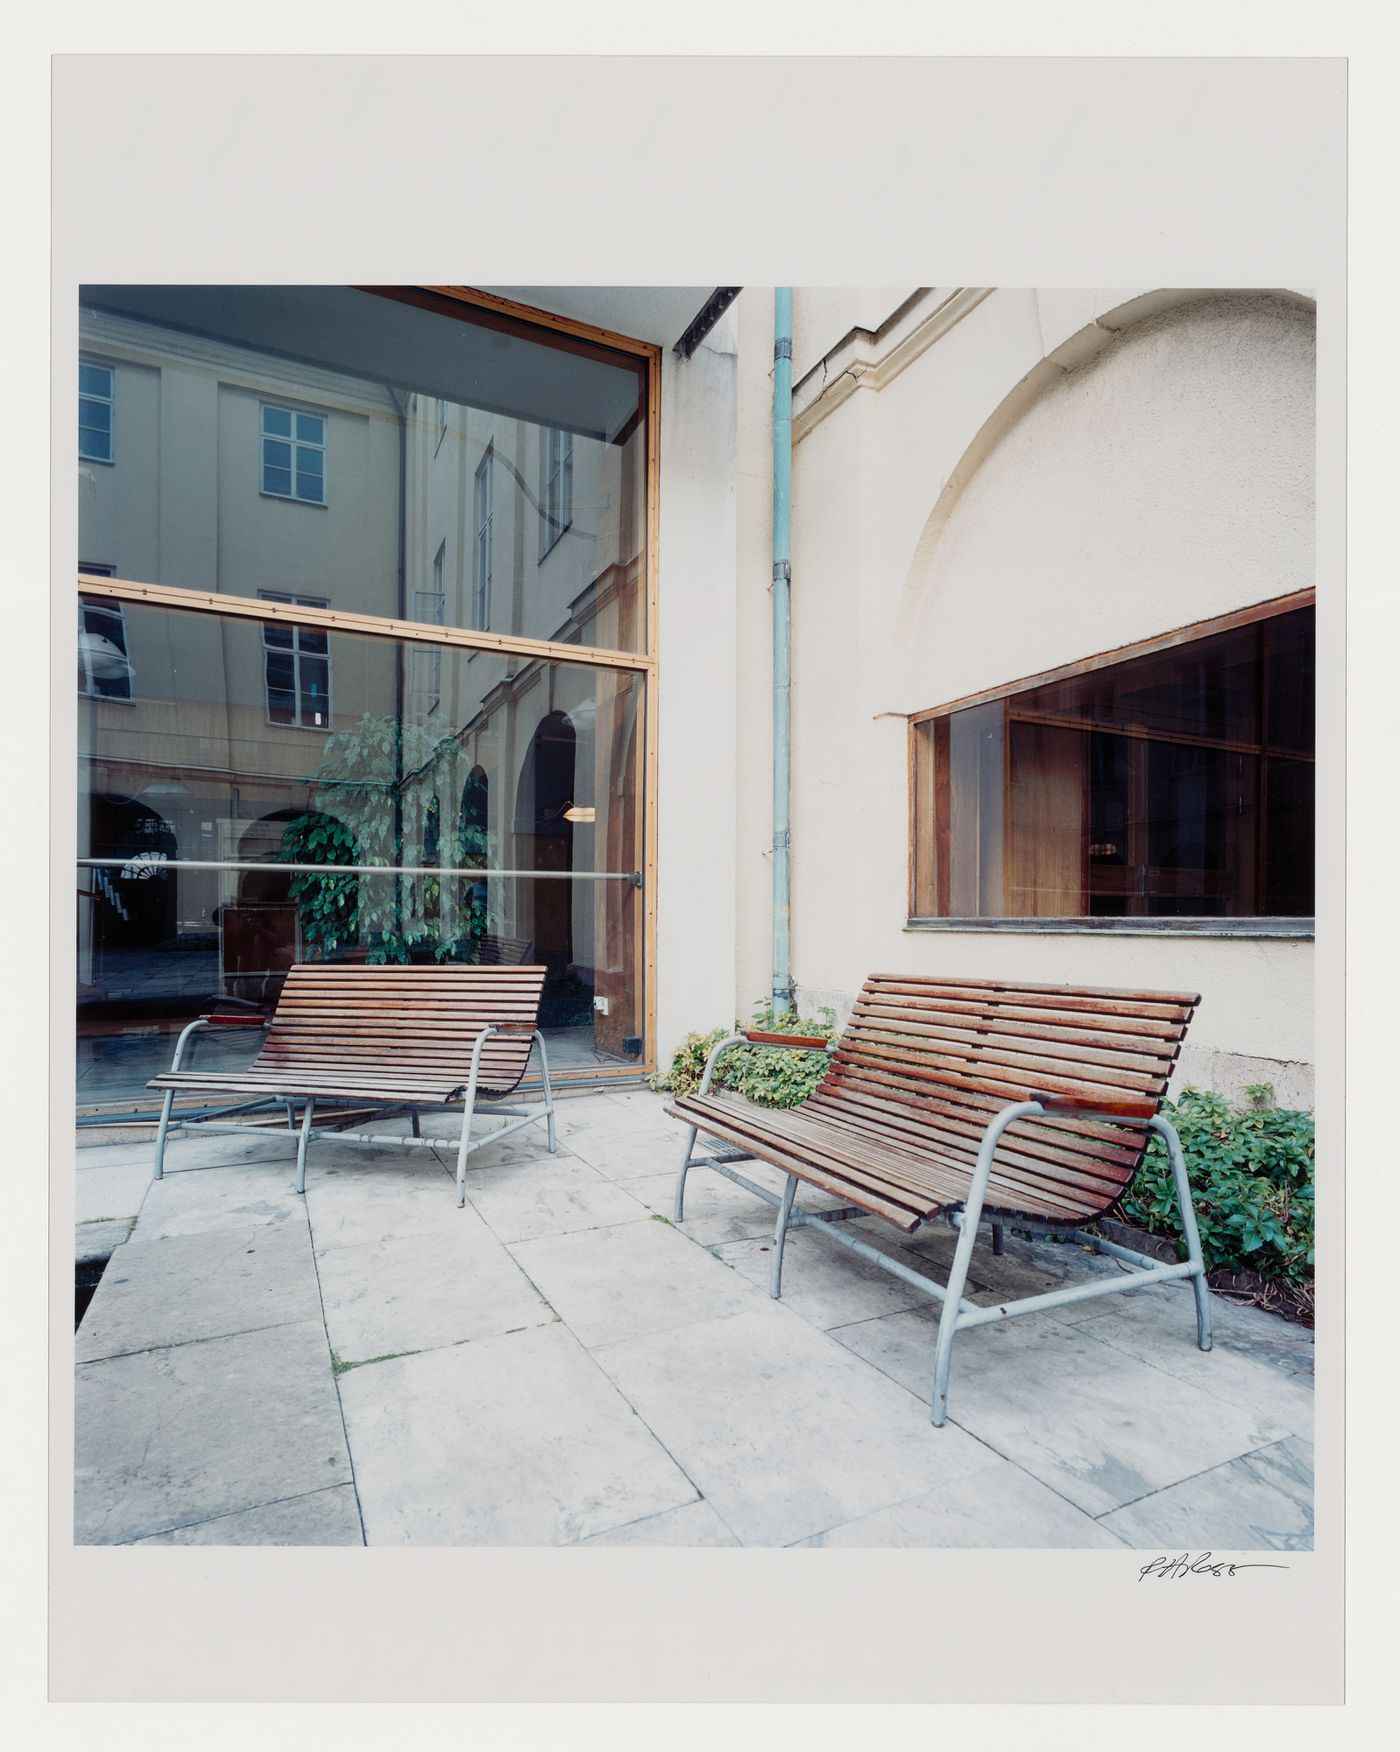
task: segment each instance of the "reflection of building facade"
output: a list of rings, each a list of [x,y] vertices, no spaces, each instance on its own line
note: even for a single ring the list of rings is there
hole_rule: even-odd
[[[115,868],[95,870],[80,928],[80,981],[93,1008],[215,993],[258,996],[309,943],[290,876],[234,867],[322,855],[304,844],[307,813],[347,827],[359,861],[421,871],[460,864],[487,872],[476,882],[417,874],[359,880],[358,926],[335,949],[378,957],[392,938],[419,954],[489,955],[508,943],[550,965],[556,1017],[592,1032],[595,1051],[636,1059],[642,1022],[629,998],[639,963],[637,907],[609,883],[492,875],[497,870],[592,873],[601,853],[625,873],[640,862],[640,699],[630,671],[533,661],[526,655],[342,635],[295,619],[297,609],[492,631],[574,645],[614,646],[642,638],[646,427],[638,419],[620,442],[406,390],[300,360],[215,337],[142,313],[92,305],[82,315],[86,383],[104,390],[105,429],[81,461],[80,568],[89,574],[175,585],[274,604],[277,622],[172,613],[86,596],[79,676],[87,792],[79,817],[79,857],[124,859],[145,848],[180,866],[154,878]]]

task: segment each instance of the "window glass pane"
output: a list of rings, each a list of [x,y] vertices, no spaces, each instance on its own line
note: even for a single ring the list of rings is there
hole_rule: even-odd
[[[111,396],[112,374],[108,368],[80,362],[79,375],[79,392],[99,396]]]
[[[647,375],[644,360],[426,294],[400,299],[343,287],[86,287],[81,295],[80,340],[90,350],[120,346],[133,361],[122,390],[124,467],[83,491],[79,534],[84,551],[121,551],[125,577],[249,597],[271,585],[331,595],[337,610],[399,617],[399,555],[418,555],[424,570],[440,545],[478,532],[475,474],[490,450],[497,460],[492,619],[524,637],[637,651],[646,649]],[[478,579],[464,562],[450,579],[443,617],[449,626],[476,625]],[[547,546],[539,494],[552,456],[551,530],[570,528]],[[437,445],[439,399],[452,405],[453,443]],[[268,497],[322,506],[315,518],[290,517]],[[189,539],[161,545],[155,533],[175,522]]]
[[[411,686],[413,646],[390,638],[330,633],[328,657],[301,653],[266,645],[259,623],[129,604],[125,627],[136,675],[133,704],[85,711],[78,856],[112,860],[102,872],[80,869],[78,885],[99,895],[79,904],[80,1074],[106,1098],[150,1102],[145,1080],[169,1066],[175,1029],[225,996],[272,1004],[288,966],[296,960],[538,962],[548,968],[542,1012],[552,1074],[636,1067],[645,1025],[642,940],[644,678],[585,665],[523,664],[519,656],[433,649],[439,700],[431,717]],[[285,861],[409,865],[409,876],[306,877],[239,867]],[[194,1065],[235,1068],[258,1050],[256,1035],[201,1039]],[[143,849],[220,869],[175,868],[145,883],[121,876],[124,864]],[[452,879],[414,873],[436,841],[433,862],[464,872]]]
[[[290,625],[276,622],[263,623],[263,637],[265,645],[272,648],[291,650],[295,640],[295,631]]]
[[[1314,616],[1308,607],[1015,694],[918,725],[914,769],[914,909],[917,917],[1194,917],[1307,916],[1312,903],[1312,760],[1314,725]]]
[[[84,399],[80,403],[80,425],[87,430],[102,433],[110,432],[111,427],[112,407],[110,403]]]
[[[329,727],[329,671],[327,659],[303,656],[300,667],[301,695],[301,720],[303,724],[319,727]]]
[[[80,427],[79,451],[81,456],[90,460],[110,461],[112,457],[112,441],[109,433]]]
[[[1274,915],[1308,917],[1314,913],[1314,856],[1315,810],[1313,765],[1308,762],[1270,757],[1265,764],[1266,860],[1265,911]]]
[[[296,710],[295,681],[295,658],[289,654],[285,655],[268,650],[265,659],[265,670],[268,714],[275,722],[290,723],[295,720]]]
[[[328,649],[328,634],[322,630],[307,628],[299,628],[298,635],[300,648],[304,653],[325,654]]]

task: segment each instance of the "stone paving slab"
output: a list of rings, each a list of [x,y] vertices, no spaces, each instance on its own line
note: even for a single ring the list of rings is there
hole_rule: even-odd
[[[133,1230],[135,1216],[124,1218],[75,1224],[75,1264],[82,1265],[107,1259],[117,1247],[125,1243]]]
[[[171,1174],[151,1184],[139,1215],[134,1237],[144,1242],[228,1227],[242,1228],[251,1223],[306,1225],[306,1199],[294,1192],[294,1162],[285,1163],[212,1167]]]
[[[358,1245],[331,1247],[317,1256],[326,1329],[333,1352],[341,1362],[361,1361],[455,1344],[554,1320],[554,1314],[473,1208],[458,1209],[450,1196],[444,1196],[436,1231]]]
[[[782,1299],[784,1305],[823,1330],[927,1304],[927,1294],[839,1245],[803,1228],[788,1233],[783,1258]],[[713,1247],[715,1255],[767,1293],[773,1255],[771,1238],[742,1240]],[[919,1256],[891,1247],[888,1253],[914,1270],[928,1271],[927,1263]]]
[[[962,1333],[954,1343],[948,1417],[1094,1517],[1268,1443],[1280,1432],[1276,1423],[1092,1339],[1092,1321],[1070,1328],[1042,1313]],[[838,1329],[831,1335],[927,1401],[930,1397],[936,1320],[922,1310]],[[1194,1328],[1181,1343],[1194,1344]]]
[[[699,1501],[581,1540],[579,1544],[592,1546],[737,1547],[739,1543],[709,1503]]]
[[[127,1144],[118,1158],[90,1164],[84,1160],[90,1154],[98,1154],[98,1149],[78,1151],[78,1167],[75,1179],[76,1194],[75,1221],[80,1224],[115,1219],[134,1219],[152,1182],[152,1160],[149,1152],[134,1151]]]
[[[354,1485],[345,1484],[204,1521],[131,1542],[140,1545],[267,1546],[288,1547],[335,1546],[363,1546],[364,1539]]]
[[[799,1543],[807,1547],[903,1548],[914,1547],[1022,1549],[1122,1549],[1122,1542],[1098,1522],[1007,1460],[949,1485],[847,1523]]]
[[[735,1240],[772,1236],[776,1212],[761,1200],[710,1169],[692,1166],[687,1178],[685,1197],[685,1218],[680,1230],[690,1239],[708,1247]],[[627,1180],[626,1191],[657,1214],[673,1217],[676,1175],[673,1171]],[[762,1164],[747,1163],[741,1169],[751,1180],[780,1191],[782,1176]]]
[[[621,1182],[654,1175],[669,1170],[674,1174],[679,1168],[682,1141],[674,1134],[663,1129],[637,1124],[626,1129],[607,1130],[590,1128],[564,1138],[572,1153],[593,1166],[610,1179]]]
[[[456,1193],[451,1179],[432,1152],[414,1153],[411,1159],[389,1165],[378,1162],[375,1150],[357,1151],[352,1165],[348,1149],[336,1167],[308,1179],[306,1199],[312,1238],[318,1254],[343,1246],[356,1246],[439,1232],[456,1213]]]
[[[1103,1517],[1103,1525],[1132,1547],[1234,1550],[1312,1550],[1313,1541],[1313,1444],[1292,1437],[1191,1477]]]
[[[363,1367],[341,1376],[340,1385],[368,1544],[423,1546],[568,1544],[695,1500],[694,1486],[572,1336],[558,1324]]]
[[[132,1241],[112,1257],[76,1335],[76,1356],[79,1363],[297,1322],[320,1321],[321,1307],[315,1264],[305,1226],[250,1224],[240,1229],[229,1227],[155,1241]]]
[[[1190,1383],[1257,1418],[1259,1427],[1277,1436],[1296,1435],[1310,1439],[1313,1431],[1314,1397],[1310,1378],[1278,1366],[1268,1351],[1241,1340],[1227,1319],[1214,1322],[1213,1349],[1202,1353],[1195,1342],[1195,1307],[1188,1290],[1161,1301],[1147,1302],[1133,1294],[1099,1304],[1099,1316],[1076,1324],[1090,1338],[1114,1347],[1168,1375]]]
[[[467,1170],[468,1200],[503,1242],[511,1243],[642,1219],[645,1210],[630,1193],[578,1158],[561,1153],[525,1163],[515,1162]]]
[[[519,1243],[510,1250],[516,1259],[583,1345],[589,1348],[739,1311],[760,1294],[742,1276],[729,1270],[667,1223],[647,1216],[635,1205],[640,1220],[584,1232]]]
[[[352,1480],[351,1469],[323,1327],[316,1320],[82,1364],[76,1374],[75,1541],[80,1544],[120,1543]]]
[[[592,1354],[744,1545],[786,1545],[994,1466],[1001,1457],[959,1428],[931,1429],[926,1405],[868,1367],[791,1312],[765,1299],[754,1309],[602,1347]]]

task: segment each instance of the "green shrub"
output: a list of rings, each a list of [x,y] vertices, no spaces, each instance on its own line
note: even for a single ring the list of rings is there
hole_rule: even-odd
[[[812,1051],[736,1045],[723,1056],[717,1067],[713,1087],[732,1089],[759,1105],[772,1108],[788,1108],[799,1104],[811,1095],[829,1068],[827,1057]],[[690,1033],[681,1041],[669,1068],[650,1077],[652,1088],[685,1096],[698,1089],[709,1052],[728,1034],[739,1032],[744,1025],[736,1022],[732,1028],[717,1028],[706,1034]],[[833,1010],[823,1008],[820,1018],[800,1017],[789,1011],[775,1013],[771,1007],[757,1006],[747,1027],[775,1033],[820,1036],[830,1044],[838,1038]]]
[[[1311,1282],[1314,1255],[1314,1122],[1311,1112],[1275,1109],[1269,1084],[1249,1087],[1245,1104],[1234,1105],[1223,1096],[1187,1087],[1178,1103],[1164,1102],[1162,1113],[1175,1125],[1183,1145],[1207,1269],[1250,1270],[1265,1278],[1301,1285]],[[1173,1178],[1164,1145],[1154,1136],[1143,1164],[1120,1206],[1124,1219],[1150,1232],[1181,1239]]]

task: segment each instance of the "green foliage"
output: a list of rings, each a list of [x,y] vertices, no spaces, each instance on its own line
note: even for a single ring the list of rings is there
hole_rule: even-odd
[[[742,1045],[731,1048],[719,1061],[712,1087],[733,1089],[758,1105],[773,1108],[795,1107],[810,1096],[825,1075],[829,1060],[814,1051]],[[651,1087],[684,1096],[698,1089],[709,1053],[718,1042],[745,1026],[736,1022],[732,1028],[717,1028],[706,1034],[691,1033],[681,1042],[668,1069],[651,1076]],[[820,1036],[830,1044],[837,1039],[834,1011],[823,1008],[820,1018],[800,1017],[791,1011],[774,1012],[771,1006],[756,1006],[748,1028],[775,1033]]]
[[[453,736],[435,738],[421,725],[365,714],[357,724],[328,736],[321,761],[310,778],[315,806],[286,824],[279,860],[313,864],[434,864],[472,870],[490,863],[492,839],[481,827],[469,826],[456,804],[461,747]],[[363,946],[371,964],[400,963],[429,956],[438,961],[475,959],[478,942],[496,921],[485,905],[486,884],[421,877],[322,876],[303,872],[292,877],[289,896],[298,906],[303,934],[312,953],[325,958],[344,948]],[[452,830],[444,835],[441,821],[445,797]]]
[[[1314,1253],[1314,1122],[1311,1112],[1275,1109],[1270,1085],[1256,1085],[1246,1090],[1246,1103],[1236,1106],[1220,1095],[1187,1087],[1178,1103],[1164,1103],[1163,1114],[1175,1125],[1183,1144],[1207,1269],[1250,1270],[1265,1278],[1301,1285],[1311,1282]],[[1125,1219],[1150,1232],[1181,1239],[1174,1184],[1164,1144],[1154,1136],[1143,1165],[1120,1205]]]

